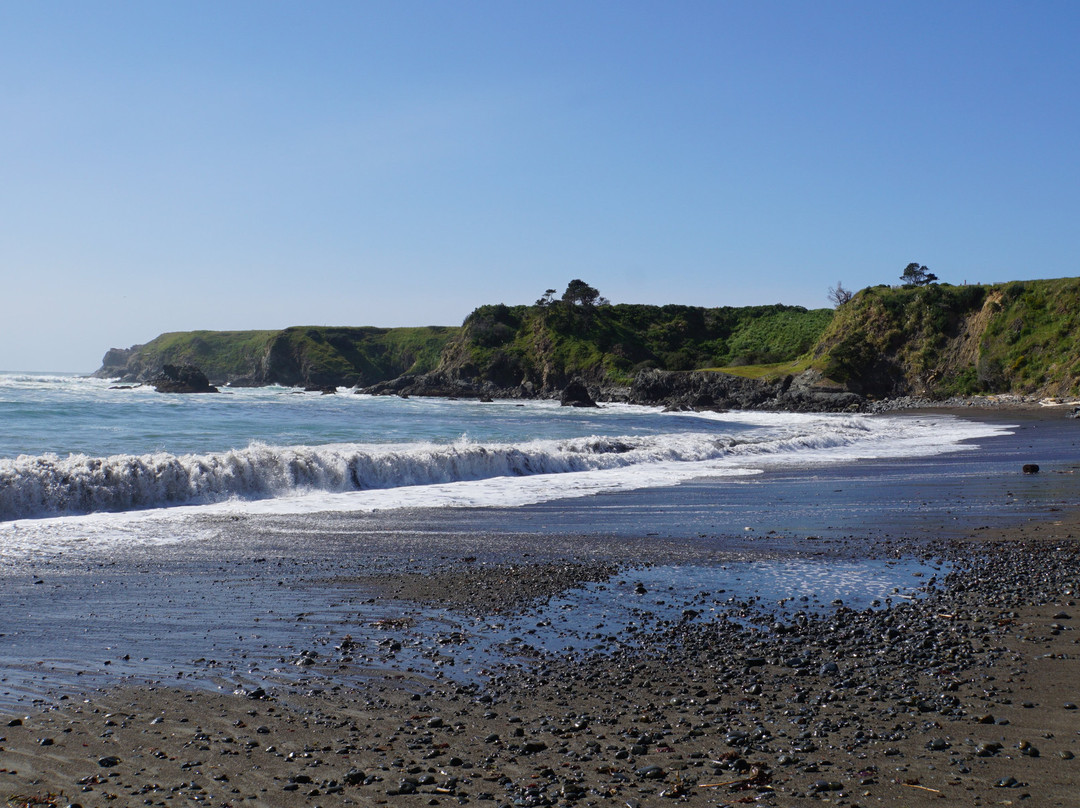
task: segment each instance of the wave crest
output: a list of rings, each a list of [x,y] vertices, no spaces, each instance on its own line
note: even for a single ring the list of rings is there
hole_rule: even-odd
[[[863,454],[865,448],[883,441],[894,446],[898,436],[881,420],[871,427],[865,418],[836,418],[768,428],[754,436],[694,432],[630,437],[596,436],[564,440],[539,440],[518,444],[479,444],[464,439],[452,444],[410,444],[396,445],[346,444],[282,447],[255,443],[246,448],[211,454],[176,455],[165,453],[105,457],[40,455],[0,461],[0,521],[220,502],[231,499],[258,500],[315,492],[332,493],[450,483],[508,477],[556,474],[720,460],[757,465],[764,458],[794,460],[839,451],[865,457],[879,455],[881,447]],[[952,441],[933,434],[933,450],[920,440],[921,451],[933,453]]]

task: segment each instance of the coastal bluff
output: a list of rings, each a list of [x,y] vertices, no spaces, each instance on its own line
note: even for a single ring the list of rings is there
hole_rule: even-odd
[[[293,327],[277,331],[200,331],[165,333],[143,345],[109,350],[95,376],[142,384],[159,375],[165,364],[197,366],[214,385],[247,386],[279,385],[319,389],[346,387],[377,395],[440,396],[459,398],[560,398],[570,384],[582,384],[593,401],[625,401],[685,408],[789,409],[815,411],[872,408],[882,401],[915,398],[933,401],[994,394],[1067,397],[1080,394],[1080,277],[983,285],[874,286],[861,290],[832,310],[780,305],[711,308],[676,305],[610,304],[585,283],[574,280],[561,300],[550,291],[533,305],[483,305],[471,312],[460,327],[377,328],[373,327]]]
[[[345,327],[296,327],[273,331],[198,331],[165,333],[146,343],[125,349],[114,348],[105,353],[102,366],[92,376],[115,379],[125,383],[148,383],[160,375],[166,365],[190,365],[199,368],[214,386],[244,387],[276,385],[317,388],[369,385],[407,373],[425,372],[435,368],[445,344],[458,329],[438,326],[410,328]]]

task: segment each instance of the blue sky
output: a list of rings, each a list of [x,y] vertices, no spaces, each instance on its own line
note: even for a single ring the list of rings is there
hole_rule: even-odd
[[[1080,275],[1080,4],[1072,2],[510,2],[227,2],[0,2],[0,369],[91,371],[108,347],[125,347],[173,330],[275,328],[299,324],[382,325],[458,324],[479,303],[531,303],[547,289],[582,277],[614,302],[825,306],[828,287],[896,283],[906,263],[917,260],[950,283]]]

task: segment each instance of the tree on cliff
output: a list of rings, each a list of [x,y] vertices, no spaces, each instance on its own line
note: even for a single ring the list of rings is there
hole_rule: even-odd
[[[938,280],[937,276],[929,271],[925,265],[920,265],[916,261],[908,264],[900,278],[906,287],[919,287],[928,285]]]
[[[847,289],[842,286],[842,282],[838,282],[836,286],[829,288],[827,298],[833,303],[835,308],[838,308],[851,300],[855,293]]]
[[[568,285],[566,290],[562,296],[562,301],[571,304],[586,306],[594,306],[600,298],[598,290],[580,279],[573,279]]]
[[[543,296],[536,301],[535,305],[542,308],[551,305],[554,299],[554,295],[556,294],[556,289],[551,288],[546,290]]]

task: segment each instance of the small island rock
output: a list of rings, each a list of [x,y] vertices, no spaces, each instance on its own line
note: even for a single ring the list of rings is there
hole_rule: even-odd
[[[560,402],[562,406],[587,407],[597,407],[597,404],[590,394],[585,384],[579,379],[574,379],[566,386],[562,392]]]
[[[177,365],[165,364],[161,373],[148,382],[159,392],[168,393],[218,393],[218,389],[210,384],[206,375],[197,367],[193,365]]]

